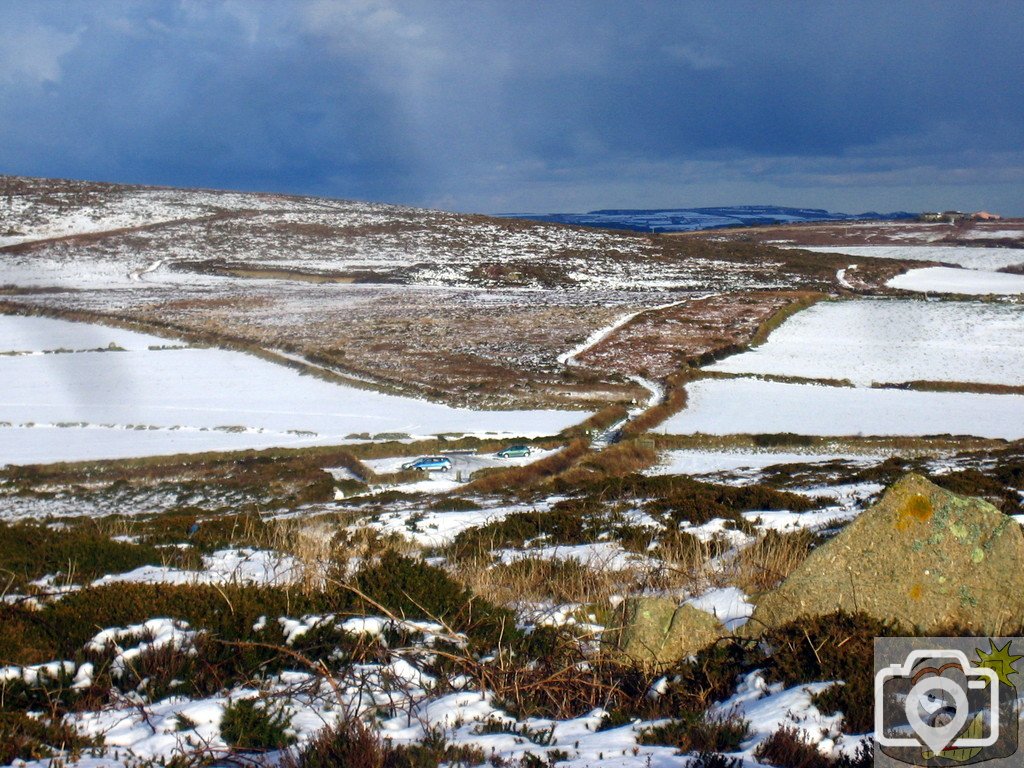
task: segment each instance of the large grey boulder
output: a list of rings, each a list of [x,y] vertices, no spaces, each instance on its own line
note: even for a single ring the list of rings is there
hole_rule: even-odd
[[[953,494],[912,473],[891,486],[880,501],[849,524],[840,534],[813,552],[778,588],[760,598],[747,631],[757,632],[759,628],[778,626],[804,615],[821,615],[838,611],[859,612],[925,633],[958,628],[998,634],[1019,627],[1024,620],[1024,535],[1019,524],[983,500]]]

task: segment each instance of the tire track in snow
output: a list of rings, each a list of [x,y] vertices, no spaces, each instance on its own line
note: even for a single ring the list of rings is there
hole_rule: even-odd
[[[621,316],[612,323],[596,330],[592,333],[580,344],[563,354],[558,356],[557,361],[561,364],[568,366],[577,365],[576,358],[605,339],[613,333],[640,315],[650,312],[665,310],[682,304],[690,300],[689,298],[645,309]]]

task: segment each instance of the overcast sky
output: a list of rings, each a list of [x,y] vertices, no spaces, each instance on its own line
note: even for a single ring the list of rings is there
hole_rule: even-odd
[[[143,183],[305,193],[473,211],[580,211],[611,207],[682,207],[757,203],[822,207],[845,211],[961,208],[1024,215],[1024,2],[691,2],[644,0],[446,2],[442,0],[117,1],[0,0],[0,172]]]

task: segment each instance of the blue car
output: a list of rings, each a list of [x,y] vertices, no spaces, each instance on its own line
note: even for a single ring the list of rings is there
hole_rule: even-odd
[[[402,470],[417,470],[426,472],[445,471],[449,471],[453,465],[449,458],[441,456],[432,456],[430,457],[424,457],[402,465]]]

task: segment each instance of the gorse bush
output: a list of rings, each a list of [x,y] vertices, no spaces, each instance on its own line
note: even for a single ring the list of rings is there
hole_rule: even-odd
[[[716,752],[706,751],[699,753],[686,763],[686,768],[743,768],[744,763],[741,758],[735,757],[730,757]]]
[[[267,522],[256,512],[210,514],[203,510],[178,510],[135,523],[133,528],[142,539],[151,544],[172,545],[187,541],[190,549],[205,553],[234,546],[265,546],[269,544],[275,530],[273,524]]]
[[[576,544],[594,541],[605,529],[603,523],[607,521],[601,513],[600,503],[575,500],[557,502],[548,512],[533,511],[516,513],[481,526],[463,531],[457,535],[449,550],[455,558],[474,556],[497,549],[522,547],[527,542],[542,538],[547,544]]]
[[[870,741],[862,741],[852,756],[844,754],[836,758],[823,754],[816,745],[808,742],[796,728],[784,726],[761,742],[753,754],[759,762],[779,768],[871,768],[873,764],[873,748]]]
[[[6,765],[19,760],[27,761],[55,757],[62,754],[73,759],[79,757],[84,749],[98,744],[95,740],[81,735],[72,727],[45,717],[30,716],[24,713],[4,710],[0,711],[0,764]]]
[[[824,755],[815,745],[808,742],[796,728],[783,727],[769,736],[759,744],[755,752],[755,756],[759,762],[782,768],[833,768],[833,761]]]
[[[106,574],[128,571],[147,564],[161,564],[164,553],[151,546],[111,540],[109,535],[88,523],[81,524],[58,530],[35,523],[0,524],[0,577],[14,588],[23,589],[28,582],[49,574],[59,574],[62,578],[79,583],[92,581]]]
[[[516,633],[514,615],[510,612],[474,596],[469,589],[456,581],[443,570],[388,550],[383,553],[377,562],[367,565],[355,577],[355,586],[361,594],[357,599],[368,598],[369,604],[362,603],[363,612],[376,613],[380,606],[400,617],[439,620],[459,631],[466,632],[474,643],[482,649],[489,649],[503,637],[510,637]]]
[[[255,699],[238,699],[231,702],[225,707],[220,726],[221,735],[225,742],[236,749],[259,750],[281,749],[288,746],[294,742],[294,736],[289,732],[290,718],[282,709],[274,709],[266,702]]]
[[[736,715],[710,715],[706,714],[671,721],[664,725],[654,727],[643,731],[639,740],[642,744],[659,744],[676,747],[682,752],[734,752],[739,750],[743,741],[750,737],[750,722]]]
[[[658,697],[642,703],[643,708],[636,713],[645,717],[687,716],[691,719],[701,716],[713,703],[726,699],[734,692],[740,677],[764,662],[756,643],[737,641],[721,641],[700,651],[690,660],[684,660],[671,669],[665,691]]]
[[[226,687],[282,671],[322,663],[334,670],[352,662],[386,660],[386,647],[339,631],[334,621],[310,631],[288,646],[278,617],[376,615],[382,612],[412,618],[441,620],[457,632],[465,633],[472,648],[484,653],[519,634],[512,614],[474,595],[444,571],[391,552],[369,559],[357,574],[314,591],[254,585],[145,584],[131,583],[86,588],[36,610],[24,605],[0,604],[0,658],[4,663],[27,665],[62,659],[95,665],[92,687],[72,690],[67,680],[31,688],[6,685],[6,704],[23,711],[54,703],[65,710],[78,707],[85,700],[103,704],[115,690],[135,690],[145,681],[139,692],[152,700],[168,694],[211,695]],[[112,657],[110,650],[86,650],[86,646],[102,628],[137,626],[154,617],[167,617],[186,622],[195,636],[196,654],[170,648],[149,650],[137,657],[119,679],[109,674]],[[411,638],[394,637],[388,642],[411,642]]]
[[[455,512],[476,511],[482,509],[479,503],[472,500],[459,497],[443,497],[427,505],[427,509],[435,511],[450,511]]]

